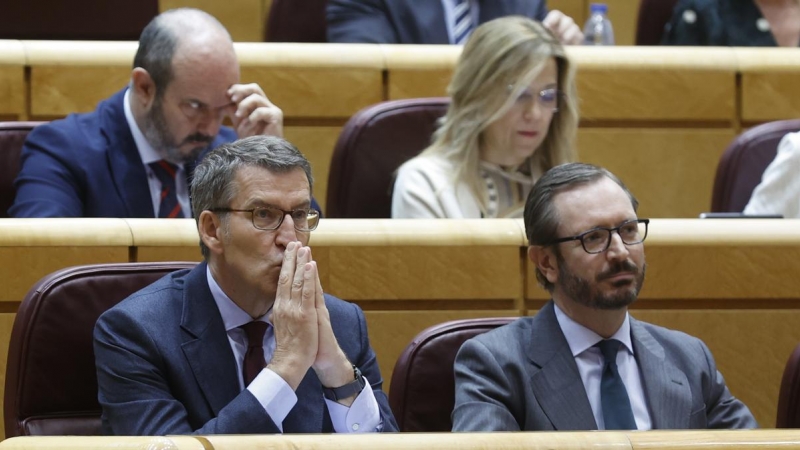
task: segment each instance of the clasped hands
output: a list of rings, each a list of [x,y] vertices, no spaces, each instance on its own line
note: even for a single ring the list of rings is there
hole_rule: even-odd
[[[287,245],[279,278],[272,316],[276,339],[276,349],[272,359],[267,367],[283,378],[295,391],[310,367],[315,371],[323,386],[331,388],[340,387],[354,380],[353,367],[339,346],[331,326],[330,316],[326,306],[316,264],[312,259],[310,247],[303,246],[298,242],[292,242]],[[339,401],[349,407],[356,395]]]

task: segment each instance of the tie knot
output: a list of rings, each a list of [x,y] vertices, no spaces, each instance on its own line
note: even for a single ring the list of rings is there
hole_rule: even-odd
[[[165,160],[161,160],[154,162],[150,163],[149,166],[156,176],[162,183],[166,180],[170,180],[174,183],[178,167],[178,166],[169,162]]]
[[[612,363],[616,364],[616,359],[618,351],[622,343],[615,339],[604,339],[606,340],[599,341],[596,345],[600,350],[604,357],[605,363]]]
[[[240,326],[244,331],[248,340],[248,348],[253,347],[262,347],[265,333],[268,327],[268,323],[261,321],[252,321]]]

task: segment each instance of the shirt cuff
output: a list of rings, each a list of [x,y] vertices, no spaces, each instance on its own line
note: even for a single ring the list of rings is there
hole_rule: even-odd
[[[285,380],[276,373],[270,369],[264,368],[247,387],[247,388],[255,397],[262,406],[278,428],[283,433],[282,422],[297,403],[297,397],[295,393]]]
[[[348,407],[332,400],[325,399],[334,430],[338,433],[363,433],[380,431],[382,427],[382,421],[378,404],[373,391],[369,382],[365,377],[364,379],[366,383],[364,388],[358,395],[350,407]]]

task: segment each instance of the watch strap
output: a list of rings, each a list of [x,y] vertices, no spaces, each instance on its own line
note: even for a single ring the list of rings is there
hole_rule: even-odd
[[[354,376],[354,380],[351,382],[339,387],[333,388],[328,388],[323,386],[323,393],[324,397],[333,401],[337,401],[358,394],[364,389],[366,382],[361,373],[360,369],[353,364]]]

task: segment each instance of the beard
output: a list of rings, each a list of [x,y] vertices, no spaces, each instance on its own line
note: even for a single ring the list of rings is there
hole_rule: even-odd
[[[590,308],[606,310],[618,310],[626,307],[633,303],[637,298],[644,281],[646,270],[646,263],[642,265],[641,269],[629,260],[618,263],[596,276],[593,282],[580,277],[567,267],[564,260],[559,256],[559,276],[557,284],[561,291],[569,298],[577,303]],[[601,292],[599,285],[603,281],[621,273],[630,273],[634,275],[634,281],[621,280],[611,285],[616,289],[610,292]]]
[[[195,162],[202,152],[209,147],[215,138],[198,132],[188,136],[179,143],[167,127],[167,123],[163,109],[162,99],[160,96],[155,99],[152,107],[145,115],[143,134],[148,142],[159,155],[164,159],[174,164],[182,164]],[[198,145],[192,148],[189,153],[185,153],[180,150],[181,145],[196,142]]]

